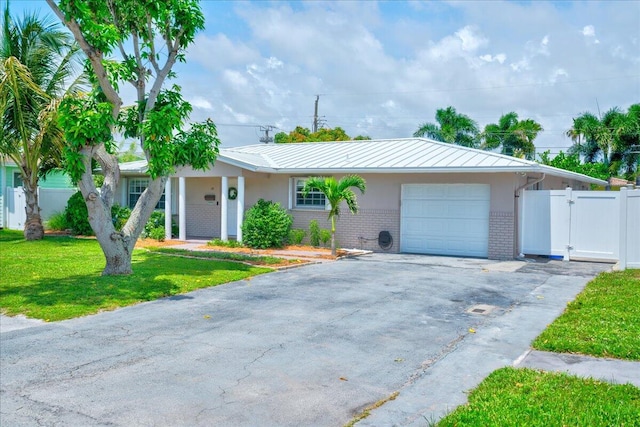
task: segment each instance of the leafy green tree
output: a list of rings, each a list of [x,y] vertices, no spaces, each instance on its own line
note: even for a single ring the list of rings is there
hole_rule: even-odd
[[[359,135],[352,139],[341,127],[336,127],[332,129],[328,128],[321,128],[316,132],[312,132],[307,128],[298,126],[288,134],[284,132],[280,132],[275,135],[274,138],[275,143],[286,143],[309,142],[349,141],[352,140],[367,140],[371,139],[370,137]]]
[[[578,173],[600,179],[607,180],[610,176],[608,169],[603,163],[581,163],[580,156],[576,153],[571,154],[560,151],[555,157],[551,158],[549,149],[539,155],[540,159],[539,162],[543,164],[561,169]]]
[[[479,140],[479,131],[477,123],[469,117],[463,114],[459,114],[454,107],[450,106],[445,109],[437,109],[435,117],[437,123],[424,123],[413,134],[414,137],[427,137],[435,140],[474,148],[478,146]]]
[[[60,108],[59,124],[63,127],[68,144],[65,148],[67,171],[78,185],[87,205],[90,223],[107,261],[103,275],[132,273],[131,259],[134,246],[162,194],[167,177],[179,166],[189,165],[196,169],[205,169],[211,166],[217,155],[219,142],[215,125],[209,120],[203,123],[192,123],[188,130],[183,130],[192,108],[182,97],[178,86],[165,87],[166,80],[176,76],[172,69],[176,61],[185,62],[185,50],[194,40],[195,34],[204,28],[204,17],[196,0],[112,0],[104,1],[82,0],[47,0],[48,4],[71,32],[88,59],[88,67],[94,88],[89,94],[65,98]],[[151,181],[136,203],[129,218],[121,230],[115,230],[110,213],[120,173],[113,135],[121,131],[125,138],[136,139],[145,156]],[[122,84],[131,84],[136,94],[136,104],[123,108],[120,93]],[[99,192],[95,185],[91,168],[92,158],[98,162],[105,177]],[[117,53],[121,60],[107,59]]]
[[[311,190],[317,190],[321,192],[325,195],[326,201],[330,204],[329,217],[331,221],[331,252],[334,257],[337,253],[335,240],[336,225],[336,219],[340,214],[340,205],[342,201],[346,202],[347,206],[352,214],[356,214],[358,210],[356,195],[352,187],[358,188],[363,195],[367,187],[364,179],[357,175],[346,175],[338,181],[333,177],[312,177],[305,181],[303,189],[303,196],[306,197]]]
[[[13,161],[19,169],[22,178],[26,204],[26,216],[24,235],[27,240],[37,240],[42,238],[44,233],[37,191],[39,180],[56,167],[60,167],[64,142],[63,134],[56,121],[57,110],[61,97],[68,91],[73,92],[83,80],[72,81],[77,74],[74,66],[78,64],[79,51],[66,31],[50,17],[39,18],[38,14],[25,14],[21,20],[10,18],[8,1],[2,17],[0,49],[0,97],[2,137],[0,141],[0,153]]]
[[[538,123],[531,119],[519,120],[516,112],[510,112],[500,117],[498,124],[490,124],[486,125],[481,136],[483,149],[490,150],[501,148],[502,154],[510,155],[516,157],[522,157],[528,159],[533,160],[535,155],[535,146],[533,142],[539,132],[543,130],[542,126]]]

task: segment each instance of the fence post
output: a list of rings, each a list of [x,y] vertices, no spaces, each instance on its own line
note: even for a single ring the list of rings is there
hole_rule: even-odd
[[[566,219],[567,217],[566,225],[567,223],[567,234],[568,238],[565,247],[565,251],[563,261],[570,261],[570,250],[572,249],[571,242],[571,222],[572,206],[573,202],[572,197],[572,188],[567,186],[566,190],[567,214]]]
[[[625,270],[627,266],[627,228],[628,224],[627,219],[628,212],[627,211],[627,205],[628,191],[626,187],[620,188],[619,215],[619,260],[618,265],[620,270]]]

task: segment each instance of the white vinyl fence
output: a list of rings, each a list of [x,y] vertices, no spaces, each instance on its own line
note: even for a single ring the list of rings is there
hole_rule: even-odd
[[[569,187],[565,190],[524,191],[521,199],[520,236],[520,252],[524,254],[560,257],[565,260],[593,260],[619,262],[620,268],[640,268],[640,190],[630,190],[623,188],[620,192],[584,191],[573,191]]]
[[[24,192],[22,187],[15,188],[7,187],[5,192],[6,200],[5,204],[6,206],[6,227],[9,229],[22,230],[26,221],[26,204]],[[55,213],[64,211],[68,200],[77,190],[73,189],[60,189],[38,188],[39,203],[41,210],[41,216],[44,222],[48,219]]]

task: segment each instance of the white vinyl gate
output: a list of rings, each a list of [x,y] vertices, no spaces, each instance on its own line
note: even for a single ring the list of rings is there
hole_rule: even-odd
[[[569,188],[565,190],[535,191],[524,191],[521,199],[520,236],[520,252],[524,254],[555,256],[567,260],[576,259],[612,261],[620,261],[621,266],[640,267],[640,190],[603,191],[573,191]]]
[[[24,229],[24,225],[26,221],[26,213],[25,209],[26,205],[24,191],[22,187],[15,188],[7,187],[6,190],[6,210],[7,229],[18,230]]]

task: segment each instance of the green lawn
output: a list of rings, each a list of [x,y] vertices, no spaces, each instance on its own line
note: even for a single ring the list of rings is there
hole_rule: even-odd
[[[630,385],[614,385],[590,379],[583,379],[560,373],[549,373],[528,369],[503,368],[493,372],[475,389],[469,395],[469,403],[459,407],[438,423],[438,427],[459,426],[583,426],[587,427],[608,426],[640,426],[640,389]]]
[[[602,273],[589,283],[578,297],[568,305],[564,313],[545,330],[533,343],[533,347],[540,350],[568,353],[579,353],[601,357],[611,357],[632,360],[640,360],[640,270],[626,270],[626,271]]]
[[[241,263],[169,256],[136,249],[133,258],[133,274],[128,276],[101,276],[105,262],[97,240],[47,236],[41,241],[25,242],[20,231],[0,230],[0,312],[9,315],[23,314],[29,317],[52,321],[67,319],[113,309],[163,297],[243,279],[273,270],[267,268],[250,266]]]

